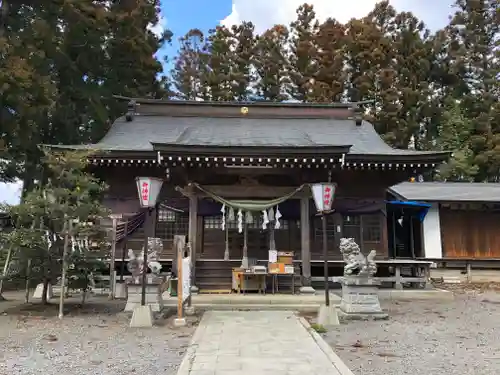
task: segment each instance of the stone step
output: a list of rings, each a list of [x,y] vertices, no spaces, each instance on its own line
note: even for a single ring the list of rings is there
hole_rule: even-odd
[[[194,305],[196,309],[204,310],[221,311],[295,311],[303,313],[317,313],[320,307],[320,303],[316,304],[243,304],[239,305],[229,304],[224,305],[220,304],[219,305],[213,304],[198,304],[198,303]],[[338,307],[338,304],[334,305]]]

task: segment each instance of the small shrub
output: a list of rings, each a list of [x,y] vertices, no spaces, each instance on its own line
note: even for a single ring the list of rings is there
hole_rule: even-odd
[[[327,331],[327,330],[323,325],[315,323],[313,323],[312,325],[311,323],[311,328],[316,331],[316,332],[321,334],[322,333],[326,333]]]

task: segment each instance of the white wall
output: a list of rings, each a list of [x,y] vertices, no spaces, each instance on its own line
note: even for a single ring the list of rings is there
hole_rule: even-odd
[[[424,253],[426,258],[437,259],[442,258],[442,250],[441,233],[440,226],[439,207],[438,203],[433,203],[427,214],[423,222],[424,248]]]

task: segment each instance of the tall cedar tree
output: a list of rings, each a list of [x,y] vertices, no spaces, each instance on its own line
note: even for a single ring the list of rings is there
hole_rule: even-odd
[[[207,60],[204,56],[204,34],[198,29],[192,29],[185,35],[179,39],[180,45],[180,49],[178,54],[175,59],[175,66],[171,73],[176,95],[179,99],[188,100],[196,100],[203,99],[206,89],[203,85],[203,77],[206,71],[203,63]]]
[[[251,87],[254,81],[254,77],[252,69],[256,42],[254,32],[254,25],[250,22],[242,22],[241,24],[232,26],[231,30],[233,35],[234,45],[233,63],[232,70],[233,90],[236,101],[248,101],[251,97]]]
[[[257,37],[255,53],[254,64],[257,76],[255,86],[256,95],[260,100],[276,102],[279,102],[287,99],[287,93],[290,83],[288,72],[289,63],[287,56],[287,44],[289,36],[289,32],[286,26],[282,25],[276,25],[272,28],[267,30],[261,35]]]
[[[0,61],[1,128],[4,144],[2,157],[11,160],[13,164],[18,166],[19,171],[3,168],[4,178],[18,177],[24,180],[24,191],[33,188],[35,180],[43,179],[40,166],[41,155],[38,144],[62,144],[95,141],[105,133],[111,121],[121,113],[121,108],[114,100],[110,100],[112,93],[134,96],[163,96],[162,84],[156,78],[162,66],[153,56],[161,42],[148,30],[148,26],[157,22],[159,9],[157,1],[143,0],[134,2],[91,0],[37,3],[29,0],[15,1],[2,1],[2,20],[0,28],[0,48],[3,57]]]
[[[425,29],[425,25],[421,22],[411,13],[401,12],[396,15],[394,24],[395,28],[393,38],[394,58],[392,62],[395,73],[396,71],[394,87],[399,97],[397,104],[398,114],[387,125],[386,134],[390,133],[393,145],[407,149],[411,139],[419,140],[422,125],[426,115],[425,111],[429,97],[432,93],[429,86],[431,70],[430,55],[431,51],[428,44],[429,32]],[[416,147],[420,146],[417,141]]]
[[[374,104],[367,108],[367,119],[372,122],[376,120],[377,110],[383,105],[379,93],[383,87],[387,88],[392,86],[394,72],[388,68],[389,64],[391,48],[389,39],[383,37],[375,24],[366,18],[360,20],[356,19],[350,20],[347,25],[346,36],[346,62],[347,80],[346,84],[347,100],[353,102],[367,100],[375,100]]]
[[[232,46],[234,45],[231,32],[230,30],[223,26],[219,26],[214,29],[210,30],[205,50],[202,56],[203,66],[202,70],[203,74],[202,79],[202,83],[208,92],[209,99],[213,101],[230,101],[234,100],[231,76],[231,72],[233,57]]]
[[[440,124],[438,128],[438,138],[437,145],[440,150],[452,152],[452,157],[445,163],[439,167],[437,175],[438,179],[452,181],[473,181],[478,171],[478,167],[473,164],[474,155],[471,149],[471,133],[473,129],[472,121],[465,116],[459,102],[453,99],[448,99],[444,109]]]
[[[421,109],[422,113],[422,122],[418,142],[421,149],[428,150],[432,150],[436,148],[436,140],[438,136],[439,127],[445,110],[445,102],[451,98],[455,97],[454,92],[461,84],[460,76],[453,71],[454,64],[452,66],[450,55],[448,54],[450,41],[448,30],[438,30],[435,34],[430,36],[426,42],[428,50],[428,61],[430,65],[428,82],[430,95],[428,96],[427,101]]]
[[[345,62],[344,58],[345,52],[345,27],[334,19],[327,19],[324,23],[319,26],[316,37],[317,53],[317,63],[316,72],[314,76],[314,84],[312,85],[311,100],[318,102],[337,102],[341,101],[344,95],[346,77]]]
[[[160,11],[160,0],[137,0],[133,1],[113,0],[109,9],[110,34],[105,45],[110,60],[106,70],[105,90],[106,104],[110,110],[108,114],[108,124],[124,112],[126,103],[119,103],[110,96],[115,95],[121,95],[134,97],[164,98],[166,94],[164,83],[157,78],[162,71],[162,65],[154,56],[157,51],[170,36],[168,30],[160,39],[148,28],[158,23]]]
[[[451,37],[450,48],[454,70],[460,74],[462,91],[457,92],[465,115],[471,120],[474,125],[471,138],[471,145],[474,156],[474,163],[480,169],[475,179],[479,181],[487,180],[498,181],[500,177],[500,120],[499,87],[500,61],[499,57],[500,23],[500,10],[497,0],[457,0],[455,4],[456,11],[448,28]]]
[[[53,115],[51,119],[51,130],[53,134],[57,134],[58,142],[69,144],[88,143],[99,139],[107,129],[108,112],[102,97],[102,83],[106,81],[107,75],[106,67],[109,61],[105,51],[106,40],[109,36],[109,14],[106,0],[95,1],[91,0],[83,0],[76,2],[65,2],[60,9],[60,16],[59,25],[64,31],[60,37],[60,53],[56,60],[57,69],[58,97]]]
[[[372,94],[375,101],[375,110],[372,114],[372,120],[376,129],[384,138],[388,142],[396,146],[404,147],[403,141],[398,133],[398,126],[401,92],[398,90],[397,83],[398,66],[393,63],[399,52],[394,47],[394,43],[397,38],[398,33],[396,23],[397,12],[386,0],[375,5],[375,7],[366,18],[366,22],[374,26],[374,33],[372,41],[373,44],[369,51],[371,63],[370,68],[370,73],[372,77]]]
[[[3,142],[2,157],[10,161],[4,166],[2,173],[4,179],[19,178],[24,181],[24,189],[28,191],[33,185],[33,180],[38,177],[40,154],[37,145],[43,142],[49,143],[51,139],[49,125],[49,120],[58,97],[56,67],[53,62],[58,54],[59,40],[61,32],[57,30],[59,7],[49,3],[34,7],[30,1],[14,1],[4,0],[2,4],[2,17],[0,27],[0,88],[0,127]],[[15,164],[17,168],[9,168]]]
[[[297,19],[291,23],[290,29],[291,33],[290,54],[289,58],[290,64],[290,70],[289,72],[291,83],[289,90],[290,97],[301,102],[306,102],[311,100],[311,92],[317,70],[317,62],[318,48],[316,44],[316,36],[319,25],[312,5],[304,4],[297,9]]]

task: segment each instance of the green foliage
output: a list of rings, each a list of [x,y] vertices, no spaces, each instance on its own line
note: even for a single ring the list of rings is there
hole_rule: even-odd
[[[207,43],[202,54],[202,85],[204,88],[205,98],[214,101],[230,101],[234,100],[234,96],[232,86],[232,79],[231,74],[232,68],[233,54],[232,47],[234,44],[230,30],[223,26],[219,26],[214,29],[209,31],[209,35],[207,39]]]
[[[239,25],[233,26],[231,30],[234,41],[234,57],[232,67],[232,75],[234,96],[237,101],[248,101],[250,98],[250,90],[254,80],[252,73],[252,68],[254,63],[255,45],[254,25],[250,22],[244,22]]]
[[[317,68],[317,61],[318,48],[315,38],[319,25],[312,5],[304,4],[297,9],[297,19],[290,24],[291,36],[291,42],[289,58],[290,65],[289,72],[291,83],[288,92],[291,98],[301,102],[311,101],[310,95]]]
[[[203,64],[204,60],[202,52],[204,40],[204,34],[198,29],[192,29],[185,35],[179,39],[181,45],[178,56],[175,59],[175,66],[171,73],[177,97],[184,100],[195,100],[203,98],[202,82],[202,73],[204,70]]]
[[[311,323],[311,328],[316,331],[316,332],[320,334],[328,332],[327,331],[327,329],[322,325],[317,323],[313,323],[312,325]]]
[[[2,241],[6,247],[12,246],[14,253],[13,273],[19,274],[26,269],[27,260],[32,259],[31,279],[53,281],[60,275],[64,243],[67,235],[70,251],[67,259],[70,265],[70,280],[87,288],[90,273],[101,264],[107,250],[106,233],[100,222],[109,214],[101,204],[102,194],[107,187],[86,171],[88,153],[75,152],[53,153],[46,151],[43,160],[48,178],[48,183],[43,187],[37,187],[27,193],[22,203],[18,205],[4,205],[3,210],[12,218],[14,226],[11,232],[2,232]]]
[[[500,14],[497,0],[456,0],[455,5],[455,13],[447,29],[450,43],[449,49],[450,63],[459,78],[459,82],[454,92],[455,97],[461,101],[464,115],[473,123],[470,147],[474,156],[474,163],[479,168],[475,177],[477,181],[490,180],[497,181],[500,176],[500,145],[499,140],[500,125],[499,121],[500,97],[500,53],[499,49],[500,37]]]
[[[332,19],[328,19],[324,23],[320,25],[316,37],[317,49],[317,64],[316,71],[310,93],[312,102],[340,102],[344,94],[347,75],[344,67],[345,37],[345,26]]]
[[[471,134],[473,130],[473,122],[465,116],[461,108],[459,102],[455,101],[448,104],[442,117],[441,123],[438,129],[437,146],[440,150],[453,152],[452,157],[440,167],[437,175],[438,179],[453,181],[473,181],[479,169],[474,163],[474,156],[471,147]]]
[[[35,188],[35,180],[44,180],[40,161],[43,155],[38,148],[38,144],[77,144],[97,141],[106,133],[111,122],[123,113],[123,107],[112,98],[113,93],[135,97],[163,97],[169,95],[165,88],[167,81],[156,79],[162,69],[161,64],[154,56],[159,47],[170,39],[167,31],[160,39],[149,30],[149,26],[158,22],[159,0],[118,1],[98,0],[82,0],[34,2],[27,0],[3,0],[1,4],[0,45],[0,128],[2,139],[0,146],[0,158],[7,161],[0,164],[0,180],[11,180],[17,178],[23,180],[25,192]]]
[[[289,36],[289,32],[285,25],[277,25],[272,28],[265,31],[262,35],[257,37],[255,49],[254,64],[257,75],[255,86],[257,97],[267,101],[279,102],[287,99],[287,93],[291,82],[287,72],[289,63],[286,48]]]

